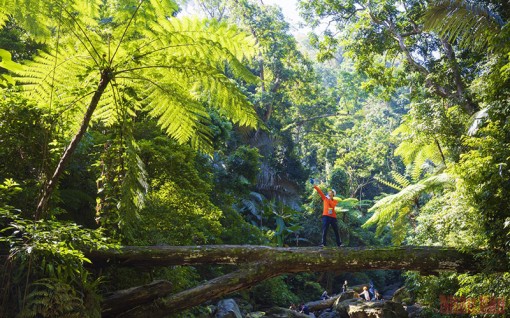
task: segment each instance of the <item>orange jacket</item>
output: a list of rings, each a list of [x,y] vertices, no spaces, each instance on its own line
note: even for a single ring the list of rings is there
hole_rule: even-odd
[[[321,197],[323,201],[323,216],[327,216],[331,217],[336,218],[335,206],[336,206],[338,202],[332,198],[327,198],[324,194],[319,187],[314,185],[314,189],[318,192]]]

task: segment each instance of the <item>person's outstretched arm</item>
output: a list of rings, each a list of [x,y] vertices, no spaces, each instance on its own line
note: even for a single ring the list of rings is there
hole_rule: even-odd
[[[320,196],[321,196],[322,200],[325,200],[326,198],[326,197],[322,191],[318,186],[315,185],[313,186],[316,191],[317,191]]]

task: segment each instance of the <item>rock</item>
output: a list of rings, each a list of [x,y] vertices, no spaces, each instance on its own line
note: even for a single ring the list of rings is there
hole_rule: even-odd
[[[423,307],[421,305],[417,304],[415,304],[408,306],[404,306],[404,307],[407,312],[409,316],[409,318],[415,318],[420,317],[421,312],[423,311]]]
[[[218,302],[217,306],[217,310],[215,316],[215,318],[242,318],[239,308],[236,302],[232,299],[223,299]]]
[[[353,290],[347,290],[346,292],[341,294],[339,298],[339,302],[350,299],[357,298],[358,293]]]
[[[408,314],[401,304],[390,301],[384,301],[368,302],[357,299],[349,299],[335,304],[334,308],[340,318],[407,318]]]
[[[293,318],[311,318],[308,315],[300,313],[296,311],[284,308],[278,307],[273,307],[267,311],[265,317],[278,318],[288,318],[286,317]]]
[[[338,317],[343,318],[349,318],[348,310],[351,305],[355,305],[363,302],[362,300],[358,299],[349,299],[341,301],[338,299],[333,306],[334,311],[338,314]]]
[[[334,304],[335,303],[339,301],[343,301],[349,299],[356,298],[358,294],[354,291],[352,290],[348,290],[347,292],[336,295],[331,296],[329,299],[323,300],[314,301],[306,303],[306,305],[310,310],[311,311],[315,311],[322,310],[327,308],[331,308]]]
[[[339,314],[335,311],[324,311],[317,317],[320,318],[341,318]]]
[[[397,283],[390,285],[386,286],[385,288],[381,290],[381,292],[383,299],[391,300],[393,296],[398,289],[402,287],[402,283],[398,282]]]

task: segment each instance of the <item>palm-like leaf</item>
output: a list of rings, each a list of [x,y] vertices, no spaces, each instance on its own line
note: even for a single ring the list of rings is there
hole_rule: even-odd
[[[504,21],[496,13],[491,11],[486,5],[470,1],[462,0],[436,0],[433,4],[427,11],[424,18],[424,25],[426,29],[432,30],[449,39],[450,41],[459,40],[460,45],[464,47],[473,47],[478,48],[486,46],[492,37],[496,35],[504,24]]]
[[[363,226],[364,228],[377,224],[376,234],[379,235],[383,232],[384,228],[389,225],[393,227],[392,231],[395,235],[403,231],[402,227],[406,224],[402,218],[404,218],[412,212],[415,201],[422,193],[429,192],[453,183],[453,178],[449,175],[445,173],[441,173],[422,180],[418,183],[409,185],[397,193],[385,197],[376,202],[368,211],[375,213],[367,220]],[[402,235],[396,235],[397,238],[402,238]]]

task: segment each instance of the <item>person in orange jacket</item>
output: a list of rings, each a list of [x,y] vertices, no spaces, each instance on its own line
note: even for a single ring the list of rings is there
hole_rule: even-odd
[[[336,194],[334,189],[328,190],[328,196],[324,195],[320,188],[314,184],[314,179],[310,179],[310,182],[321,197],[323,201],[322,226],[322,240],[321,247],[326,246],[326,239],[327,231],[330,225],[332,226],[335,236],[338,247],[342,245],[339,235],[338,226],[336,216],[335,207],[338,202],[333,198]]]

